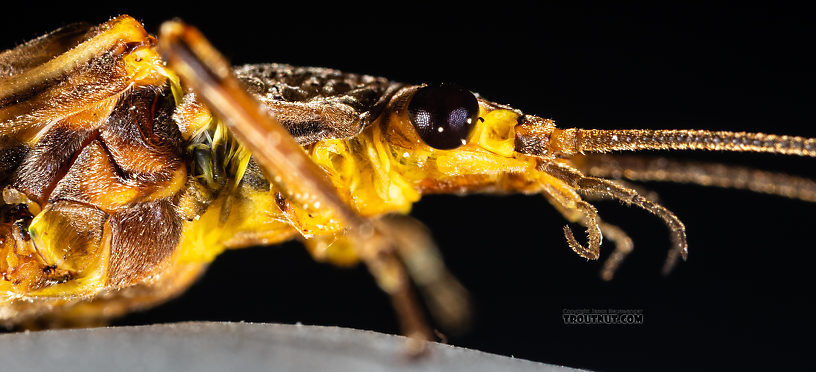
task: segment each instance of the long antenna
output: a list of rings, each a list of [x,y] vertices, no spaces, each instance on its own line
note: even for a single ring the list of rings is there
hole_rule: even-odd
[[[812,157],[816,157],[816,138],[744,132],[693,130],[607,130],[570,128],[570,129],[554,129],[550,140],[555,149],[565,155],[573,155],[589,153],[603,153],[617,151],[661,150],[696,150],[769,153]]]

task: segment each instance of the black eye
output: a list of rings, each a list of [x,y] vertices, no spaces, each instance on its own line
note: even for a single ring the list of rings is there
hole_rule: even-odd
[[[409,118],[419,135],[426,144],[437,149],[452,149],[463,145],[478,118],[478,103],[476,98],[470,91],[451,85],[441,85],[439,86],[426,86],[418,89],[408,106]]]

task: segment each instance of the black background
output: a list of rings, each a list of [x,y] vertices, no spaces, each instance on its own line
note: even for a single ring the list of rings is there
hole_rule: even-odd
[[[451,81],[471,89],[490,99],[557,120],[561,127],[608,128],[687,128],[760,131],[816,137],[813,112],[814,18],[807,10],[767,6],[724,8],[703,6],[611,6],[581,3],[564,6],[521,4],[504,1],[450,5],[420,5],[404,2],[371,6],[324,5],[312,2],[246,4],[232,1],[222,3],[73,5],[59,8],[43,4],[3,11],[1,48],[7,48],[65,24],[82,20],[98,24],[120,13],[130,13],[155,33],[161,21],[177,16],[197,25],[234,63],[273,62],[330,67],[413,83]],[[540,197],[429,196],[415,206],[414,216],[429,226],[451,269],[472,292],[477,319],[467,335],[450,338],[452,344],[538,361],[601,370],[667,370],[810,365],[816,323],[812,311],[814,205],[747,192],[678,185],[648,184],[687,225],[691,257],[666,278],[658,274],[670,242],[661,221],[639,210],[609,202],[597,204],[603,218],[629,231],[637,249],[609,284],[598,279],[599,262],[587,262],[570,251],[562,235],[563,218]],[[388,299],[376,287],[364,268],[342,269],[314,263],[297,242],[282,245],[227,252],[216,260],[205,277],[181,298],[150,311],[129,316],[116,324],[138,324],[195,320],[219,320],[333,325],[398,333]],[[719,160],[816,177],[813,159],[743,154],[675,154],[682,158]],[[560,316],[564,309],[643,309],[645,324],[626,326],[566,326]]]

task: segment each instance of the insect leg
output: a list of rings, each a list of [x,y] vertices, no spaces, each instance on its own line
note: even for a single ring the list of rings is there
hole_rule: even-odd
[[[591,260],[595,260],[599,258],[600,252],[600,247],[603,237],[600,225],[600,220],[596,208],[582,199],[577,193],[567,188],[551,187],[554,183],[548,182],[547,187],[544,187],[543,193],[554,207],[571,223],[578,223],[586,227],[588,245],[586,248],[576,240],[569,225],[565,225],[563,229],[568,244],[573,251],[584,258]]]
[[[626,232],[619,228],[618,226],[603,222],[601,222],[600,227],[602,234],[615,244],[615,249],[605,261],[601,270],[601,279],[608,281],[613,280],[614,274],[625,259],[632,251],[634,247],[633,241]]]
[[[359,256],[366,264],[381,288],[390,295],[405,334],[416,339],[428,339],[431,334],[410,285],[409,277],[393,246],[394,241],[388,237],[388,229],[383,222],[363,218],[343,202],[323,171],[318,167],[276,119],[272,118],[258,101],[245,91],[233,74],[230,65],[206,40],[197,30],[178,21],[172,21],[162,25],[159,48],[173,69],[180,75],[184,82],[198,92],[207,104],[228,126],[237,139],[249,149],[269,180],[276,186],[287,199],[304,207],[325,210],[348,226],[347,232],[354,242]]]
[[[634,189],[636,192],[652,202],[659,203],[661,197],[654,191],[641,185],[632,183],[618,178],[612,177],[608,177],[613,179],[614,182],[626,188]],[[586,199],[590,201],[594,201],[607,199],[609,198],[597,197],[593,197],[593,195],[587,195]],[[586,174],[594,177],[602,177],[592,174]],[[583,170],[580,166],[578,169]],[[601,178],[607,178],[606,176]]]
[[[746,190],[816,203],[816,181],[806,178],[775,172],[760,170],[748,167],[722,164],[672,159],[668,158],[631,155],[608,155],[594,154],[573,158],[575,163],[590,176],[606,178],[623,178],[635,181],[653,181],[683,183]],[[617,249],[606,262],[602,275],[605,279],[612,274],[626,253]],[[612,238],[608,232],[604,231],[605,236]],[[655,200],[647,196],[651,201]]]
[[[678,256],[687,258],[687,244],[684,224],[670,211],[664,207],[651,201],[637,193],[635,190],[628,188],[609,180],[586,176],[578,170],[562,164],[552,163],[544,163],[540,170],[555,176],[575,188],[579,193],[618,200],[626,204],[637,206],[661,218],[669,228],[673,247],[670,251],[662,272],[667,275],[676,263]]]
[[[443,329],[453,332],[460,332],[465,330],[470,320],[469,298],[467,291],[452,274],[448,271],[436,246],[425,226],[418,221],[404,215],[389,215],[382,219],[389,231],[389,235],[394,241],[399,256],[417,287],[435,320],[439,322]]]
[[[620,177],[635,181],[653,181],[683,183],[747,190],[811,202],[816,202],[816,181],[806,178],[794,176],[782,173],[759,170],[748,167],[711,163],[676,160],[661,157],[589,155],[584,157],[580,167],[588,174],[595,177]]]
[[[600,226],[601,231],[604,237],[615,244],[615,249],[604,262],[600,275],[603,280],[609,281],[613,279],[614,274],[625,259],[634,250],[634,245],[632,240],[627,233],[617,226],[601,221]],[[656,192],[645,188],[639,185],[635,185],[619,179],[615,179],[614,182],[621,185],[622,187],[629,188],[644,196],[648,200],[654,203],[658,203],[659,197]],[[609,197],[602,197],[599,195],[586,195],[585,198],[591,201],[607,199]]]
[[[607,281],[612,279],[616,270],[625,258],[633,249],[633,241],[623,230],[614,225],[601,221],[595,208],[590,204],[582,200],[580,195],[568,188],[562,188],[565,192],[556,192],[552,186],[556,183],[549,181],[544,188],[543,194],[551,203],[568,221],[581,224],[587,228],[589,247],[585,248],[576,241],[569,226],[564,227],[565,236],[570,247],[578,254],[588,259],[599,259],[599,249],[603,239],[606,238],[615,244],[615,250],[605,261],[600,276]]]

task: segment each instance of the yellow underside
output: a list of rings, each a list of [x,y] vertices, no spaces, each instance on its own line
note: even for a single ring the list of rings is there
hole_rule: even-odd
[[[409,150],[391,144],[383,137],[380,122],[375,122],[354,138],[325,140],[309,146],[307,150],[312,159],[326,171],[341,197],[360,214],[368,218],[393,213],[405,214],[410,212],[412,204],[418,201],[427,185],[455,182],[466,184],[469,176],[483,184],[496,182],[509,173],[526,173],[536,166],[536,160],[514,153],[514,129],[519,115],[509,110],[487,110],[483,108],[479,115],[485,120],[477,123],[466,145],[454,150],[437,150],[423,144]],[[277,206],[274,187],[270,192],[257,192],[245,188],[218,199],[197,220],[186,223],[184,236],[179,255],[181,262],[195,261],[208,262],[227,248],[237,248],[249,245],[278,243],[299,236],[306,239],[307,247],[316,258],[343,265],[355,263],[358,258],[341,233],[344,228],[329,215],[321,214],[319,206],[306,207],[291,204],[285,212]],[[387,120],[403,120],[398,117],[391,117]]]
[[[316,163],[324,169],[341,197],[362,216],[374,217],[392,213],[406,214],[425,192],[465,192],[477,190],[482,186],[501,183],[508,174],[532,174],[537,160],[514,152],[514,129],[519,115],[509,110],[491,110],[482,106],[479,119],[465,146],[452,150],[436,150],[420,142],[409,149],[392,144],[384,134],[382,120],[394,121],[407,119],[393,114],[369,125],[361,134],[352,138],[326,140],[307,146],[306,151]],[[319,205],[305,206],[290,204],[283,211],[275,197],[276,190],[260,191],[238,183],[248,163],[248,153],[240,147],[231,150],[236,158],[237,169],[230,170],[239,176],[235,181],[227,184],[218,197],[203,213],[184,223],[184,233],[179,247],[161,270],[168,271],[191,264],[209,263],[225,249],[278,243],[297,237],[304,239],[308,250],[318,259],[341,265],[355,264],[358,259],[353,248],[342,234],[344,227],[321,209]],[[17,293],[9,281],[0,281],[0,300],[7,301],[19,296],[69,297],[74,296],[90,296],[105,287],[106,278],[105,271],[108,252],[99,252],[96,270],[91,267],[80,277],[25,294]],[[177,79],[164,71],[157,79],[169,79],[175,87]]]

